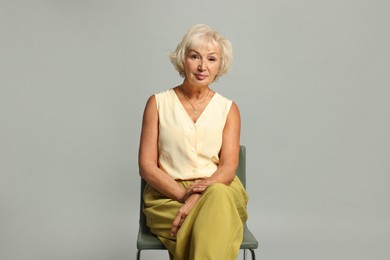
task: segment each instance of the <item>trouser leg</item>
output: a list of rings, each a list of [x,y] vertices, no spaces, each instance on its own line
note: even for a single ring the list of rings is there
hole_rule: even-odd
[[[190,259],[201,260],[231,260],[236,259],[243,235],[243,223],[247,218],[246,208],[247,200],[246,192],[242,187],[241,183],[234,181],[231,185],[217,184],[210,186],[203,194],[200,200],[188,216],[178,233],[175,255],[175,260],[186,260]]]

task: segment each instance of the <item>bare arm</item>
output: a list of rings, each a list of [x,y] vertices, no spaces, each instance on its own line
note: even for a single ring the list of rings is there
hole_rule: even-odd
[[[139,157],[138,159],[140,176],[145,179],[148,183],[158,191],[168,197],[178,201],[183,201],[186,193],[186,190],[176,183],[176,181],[169,175],[158,168],[158,114],[156,104],[155,97],[151,96],[148,100],[144,111],[141,134],[139,152]]]
[[[229,112],[225,126],[223,131],[223,135],[219,166],[217,170],[209,179],[209,181],[223,183],[228,184],[234,179],[238,165],[240,145],[240,134],[241,122],[239,110],[237,104],[233,103]]]

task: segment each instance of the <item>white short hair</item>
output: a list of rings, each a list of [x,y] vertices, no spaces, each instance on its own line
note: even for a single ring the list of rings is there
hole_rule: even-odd
[[[227,73],[231,66],[233,60],[232,47],[230,41],[226,39],[223,35],[211,28],[210,26],[202,24],[198,24],[190,28],[183,37],[180,43],[176,47],[175,51],[171,52],[169,56],[170,60],[174,66],[181,76],[185,77],[184,64],[185,56],[188,50],[192,47],[196,46],[200,44],[215,44],[219,47],[221,54],[221,65],[217,74],[217,78]]]

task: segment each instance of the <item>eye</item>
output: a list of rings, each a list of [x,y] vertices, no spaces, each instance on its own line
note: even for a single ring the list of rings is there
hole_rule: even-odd
[[[199,56],[197,54],[193,54],[189,57],[192,57],[190,58],[194,60],[199,59]]]
[[[207,59],[211,62],[215,62],[218,60],[214,57],[209,57],[209,59]]]

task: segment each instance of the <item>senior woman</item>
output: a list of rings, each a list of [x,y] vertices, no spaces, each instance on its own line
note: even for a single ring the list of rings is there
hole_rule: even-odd
[[[225,260],[236,259],[243,236],[243,224],[247,218],[246,208],[248,197],[242,184],[235,174],[238,164],[240,140],[240,116],[238,107],[235,103],[212,90],[209,86],[229,70],[232,60],[232,50],[230,42],[219,33],[206,25],[196,25],[188,30],[174,52],[170,53],[170,59],[176,69],[184,79],[181,84],[151,96],[148,100],[144,111],[139,152],[139,168],[141,177],[147,182],[144,192],[144,210],[149,228],[162,242],[168,248],[170,259],[180,260],[201,259]]]

